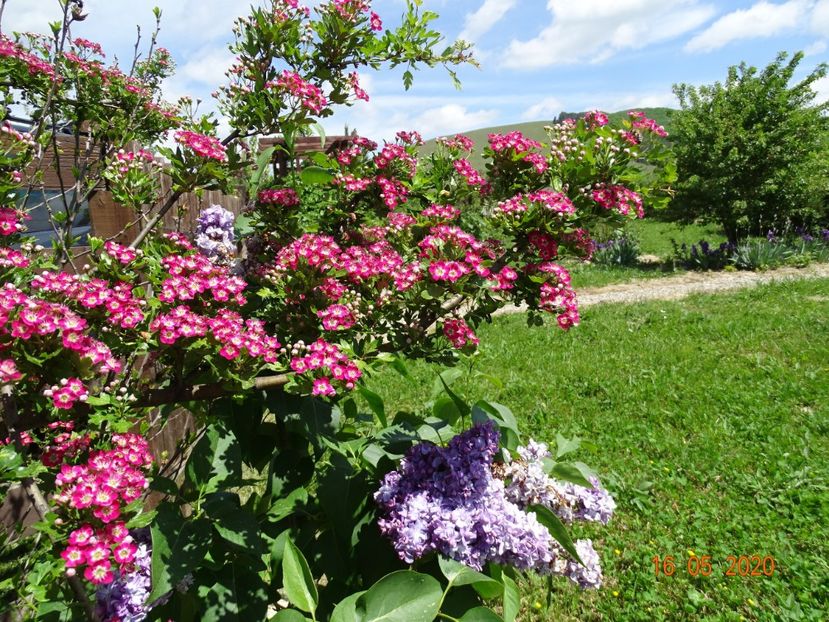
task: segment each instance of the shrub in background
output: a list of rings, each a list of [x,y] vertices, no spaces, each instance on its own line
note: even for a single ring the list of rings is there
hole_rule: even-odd
[[[829,102],[815,103],[814,84],[827,75],[827,65],[820,64],[793,85],[792,81],[804,56],[800,51],[789,58],[784,52],[762,70],[743,64],[730,67],[725,82],[698,87],[682,83],[673,87],[683,109],[674,115],[672,140],[676,156],[678,177],[675,205],[677,216],[687,221],[699,219],[720,224],[731,244],[750,235],[761,236],[770,228],[782,229],[793,226],[811,226],[826,221],[829,191],[829,118],[825,115]]]

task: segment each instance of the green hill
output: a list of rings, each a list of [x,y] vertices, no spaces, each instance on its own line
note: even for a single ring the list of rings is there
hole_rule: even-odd
[[[529,138],[542,142],[546,142],[547,136],[543,128],[569,117],[577,118],[584,115],[584,112],[576,113],[569,113],[563,112],[556,119],[533,121],[471,130],[462,133],[474,141],[477,151],[469,158],[470,162],[475,168],[482,170],[483,162],[480,152],[487,143],[488,134],[494,133],[503,134],[517,130]],[[652,118],[665,127],[667,131],[671,132],[670,114],[674,110],[664,107],[656,107],[652,108],[640,108],[648,117]],[[426,140],[421,149],[421,156],[427,156],[433,152],[436,146],[435,139]],[[628,110],[607,113],[613,123],[617,123],[627,117]]]

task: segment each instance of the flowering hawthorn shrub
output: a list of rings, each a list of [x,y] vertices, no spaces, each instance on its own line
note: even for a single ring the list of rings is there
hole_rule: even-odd
[[[362,381],[376,368],[390,363],[405,374],[404,358],[423,358],[454,364],[481,344],[474,330],[505,303],[525,303],[535,324],[547,312],[563,330],[579,324],[577,298],[560,256],[589,258],[594,248],[587,229],[594,221],[641,217],[672,177],[659,127],[636,112],[621,128],[611,128],[600,112],[551,127],[546,145],[512,132],[475,147],[464,135],[441,139],[435,153],[423,159],[417,132],[402,132],[383,146],[358,136],[336,154],[315,153],[303,169],[264,184],[272,150],[256,155],[254,138],[279,132],[290,157],[296,136],[340,105],[367,98],[354,68],[404,65],[407,85],[414,67],[471,61],[463,42],[436,53],[440,37],[429,25],[435,16],[409,1],[401,26],[389,31],[366,0],[332,0],[311,11],[294,0],[272,0],[238,21],[234,30],[236,61],[216,96],[233,131],[220,141],[213,117],[195,115],[191,102],[163,103],[158,84],[173,70],[170,54],[155,45],[126,72],[106,62],[100,45],[70,36],[74,21],[84,18],[82,2],[67,2],[51,36],[18,35],[0,40],[0,88],[9,104],[25,104],[35,121],[28,134],[5,122],[0,151],[0,381],[4,432],[0,451],[0,485],[22,490],[40,519],[33,529],[10,529],[3,544],[5,556],[26,555],[0,582],[4,605],[22,619],[109,620],[368,620],[514,620],[518,598],[515,580],[522,571],[564,576],[587,588],[601,585],[597,553],[589,540],[572,540],[567,527],[578,520],[608,522],[615,504],[592,473],[522,435],[508,408],[482,400],[470,405],[440,376],[446,391],[419,413],[390,413]],[[21,198],[40,186],[45,153],[58,151],[65,126],[77,135],[71,190],[49,212],[55,235],[51,253],[27,238]],[[73,248],[72,226],[84,201],[103,184],[142,229],[129,246],[91,237],[88,250]],[[159,224],[184,193],[213,188],[237,192],[248,198],[241,217],[217,205],[201,212],[194,232],[163,231]],[[177,407],[192,412],[198,432],[181,438],[175,455],[153,455],[150,441]],[[468,163],[472,149],[483,149],[487,168],[478,172]],[[172,192],[160,195],[158,168],[173,179]]]

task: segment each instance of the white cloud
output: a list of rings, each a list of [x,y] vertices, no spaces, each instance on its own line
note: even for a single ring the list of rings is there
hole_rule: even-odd
[[[475,12],[466,14],[463,30],[457,38],[472,42],[476,41],[502,19],[506,13],[510,11],[515,5],[518,0],[484,0],[483,4]]]
[[[824,40],[817,40],[808,46],[803,50],[805,56],[813,56],[821,54],[827,50],[827,42]]]
[[[576,3],[569,0],[548,0],[547,7],[553,16],[552,22],[535,37],[524,41],[513,40],[505,52],[503,65],[510,68],[529,69],[588,61],[600,62],[625,49],[639,49],[651,44],[675,38],[700,26],[709,20],[715,12],[712,6],[699,4],[697,0],[677,0],[671,3],[660,0],[582,0]]]
[[[233,65],[234,56],[225,46],[220,47],[204,47],[195,52],[188,55],[189,59],[178,68],[177,75],[187,80],[214,88],[228,81],[224,73]]]
[[[824,36],[829,36],[829,0],[819,0],[815,6],[810,19],[810,27],[812,31]]]
[[[736,40],[775,36],[800,25],[812,7],[812,2],[808,0],[791,0],[778,5],[763,0],[746,9],[734,11],[720,18],[704,31],[694,37],[686,44],[685,49],[691,52],[708,52],[722,47]]]
[[[350,129],[356,129],[361,136],[365,136],[377,141],[391,140],[399,130],[418,131],[426,138],[456,133],[493,125],[498,121],[501,114],[499,110],[492,108],[470,108],[466,105],[458,103],[450,103],[439,106],[429,107],[418,106],[416,101],[407,102],[405,106],[395,98],[374,97],[370,102],[360,102],[352,108],[337,115],[334,121],[325,123],[328,134],[341,134],[342,124],[347,123]]]
[[[815,92],[817,96],[816,99],[817,102],[821,103],[829,101],[829,75],[816,81],[812,84],[812,88]]]
[[[526,109],[522,114],[522,119],[529,121],[543,119],[552,119],[557,117],[564,107],[561,101],[554,97],[547,97]]]

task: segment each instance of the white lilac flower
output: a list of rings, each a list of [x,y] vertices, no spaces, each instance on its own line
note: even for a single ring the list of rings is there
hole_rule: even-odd
[[[200,251],[208,257],[226,257],[232,255],[235,251],[235,244],[234,223],[235,217],[233,213],[219,205],[214,205],[202,211],[197,221],[195,242]]]

